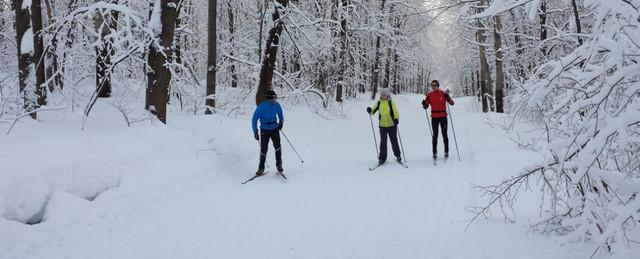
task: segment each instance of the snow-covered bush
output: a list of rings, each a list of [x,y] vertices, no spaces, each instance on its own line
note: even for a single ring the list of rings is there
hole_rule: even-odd
[[[591,34],[582,45],[566,56],[540,66],[523,86],[512,94],[511,102],[514,110],[510,113],[513,123],[525,122],[539,125],[540,138],[538,144],[547,159],[529,170],[497,185],[482,188],[491,196],[490,206],[479,211],[483,213],[493,204],[507,205],[512,204],[517,191],[533,177],[538,180],[544,197],[544,206],[542,211],[547,219],[534,227],[538,230],[564,236],[568,242],[584,242],[595,245],[592,250],[595,255],[623,255],[627,249],[639,249],[640,225],[640,120],[640,0],[591,0],[585,2],[585,6],[593,15]]]

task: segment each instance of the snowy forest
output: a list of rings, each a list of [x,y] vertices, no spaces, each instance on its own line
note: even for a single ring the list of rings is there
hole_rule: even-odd
[[[0,209],[0,234],[0,258],[147,258],[151,257],[224,258],[392,258],[640,258],[640,0],[95,0],[0,0]],[[258,153],[249,128],[255,107],[266,101],[269,92],[274,90],[287,118],[279,123],[287,182],[257,180],[240,188],[237,182],[251,175],[259,156],[267,156],[267,172],[273,151]],[[379,98],[383,89],[391,92],[403,119],[394,121],[407,168],[388,166],[372,172],[360,170],[379,152],[375,124],[379,116],[364,117],[364,110]],[[428,109],[419,105],[435,81],[457,102],[447,109],[452,159],[431,162],[431,137],[437,138]],[[120,251],[108,245],[110,241],[130,248]],[[468,244],[457,249],[446,241]],[[515,252],[506,247],[530,247]],[[278,223],[282,217],[293,225]]]

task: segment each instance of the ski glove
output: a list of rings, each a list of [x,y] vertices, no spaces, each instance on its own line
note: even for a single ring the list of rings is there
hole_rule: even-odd
[[[372,110],[371,107],[367,107],[367,110],[366,108],[367,113],[369,113],[370,114]]]
[[[277,129],[280,130],[282,130],[283,126],[283,123],[280,123]]]
[[[423,100],[422,103],[423,110],[424,108],[425,110],[429,107],[428,106],[427,100]]]
[[[394,126],[397,126],[399,123],[399,119],[394,119]]]
[[[258,132],[254,132],[254,138],[257,140],[259,140],[259,136]]]

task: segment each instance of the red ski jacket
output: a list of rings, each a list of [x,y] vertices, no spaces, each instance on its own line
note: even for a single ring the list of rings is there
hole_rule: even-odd
[[[445,101],[449,103],[450,105],[454,105],[454,100],[449,97],[445,92],[440,90],[435,90],[437,91],[432,91],[427,93],[424,100],[422,102],[423,108],[426,109],[431,105],[431,114],[432,118],[440,118],[447,117],[447,109]]]

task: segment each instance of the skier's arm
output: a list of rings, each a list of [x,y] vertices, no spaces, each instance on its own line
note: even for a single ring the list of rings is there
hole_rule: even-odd
[[[454,105],[454,101],[453,100],[450,96],[450,91],[448,88],[445,93],[445,99],[450,105]]]
[[[282,109],[279,103],[277,103],[277,110],[276,110],[279,122],[280,128],[281,128],[284,122],[284,118]]]
[[[397,120],[399,119],[399,112],[394,101],[391,102],[392,106],[391,108],[393,109],[394,118],[392,119]]]
[[[372,107],[375,107],[371,110],[370,115],[374,115],[377,112],[379,108],[379,103],[381,102],[377,101],[373,104],[375,105]]]
[[[429,106],[429,99],[428,94],[422,102],[423,108],[426,110]]]
[[[260,107],[259,105],[254,112],[253,114],[252,121],[252,127],[254,135],[257,134],[258,131],[257,126],[258,119]]]

